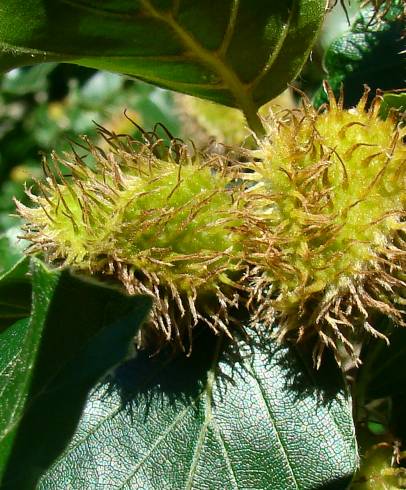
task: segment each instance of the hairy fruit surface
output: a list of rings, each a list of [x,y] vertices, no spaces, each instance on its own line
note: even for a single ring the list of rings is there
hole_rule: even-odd
[[[32,241],[30,252],[42,252],[50,263],[70,267],[76,271],[119,278],[129,294],[149,294],[155,298],[149,327],[142,329],[140,345],[150,344],[146,337],[154,338],[153,345],[158,348],[162,342],[171,340],[183,347],[191,343],[185,340],[200,319],[216,331],[228,331],[227,307],[236,304],[238,295],[233,287],[233,276],[239,269],[240,238],[234,230],[238,222],[231,212],[236,204],[233,199],[233,190],[227,187],[232,176],[223,161],[218,157],[207,160],[198,155],[192,157],[182,144],[176,143],[164,151],[162,142],[143,144],[104,131],[111,148],[106,152],[86,141],[87,156],[91,156],[93,163],[90,167],[75,153],[68,155],[62,160],[53,154],[53,171],[46,164],[47,175],[46,184],[38,183],[43,195],[29,193],[36,207],[30,209],[17,202],[18,211],[26,221],[25,238]],[[63,166],[69,168],[70,176],[64,176],[60,170]]]
[[[298,339],[316,334],[318,339],[314,360],[319,363],[325,345],[334,348],[342,344],[353,355],[353,330],[361,327],[376,336],[384,337],[375,326],[373,320],[376,313],[383,313],[402,325],[405,287],[404,272],[406,263],[405,234],[405,206],[406,196],[405,175],[406,147],[403,141],[405,133],[390,118],[385,121],[378,119],[380,99],[376,98],[369,110],[365,110],[367,91],[355,109],[343,110],[341,99],[337,102],[328,86],[329,106],[317,112],[305,99],[302,109],[271,117],[267,123],[267,137],[261,141],[244,177],[255,183],[248,188],[244,234],[253,237],[245,244],[247,261],[252,265],[251,279],[252,297],[258,308],[257,318],[270,322],[275,318],[280,326],[278,334],[280,339],[293,335]]]

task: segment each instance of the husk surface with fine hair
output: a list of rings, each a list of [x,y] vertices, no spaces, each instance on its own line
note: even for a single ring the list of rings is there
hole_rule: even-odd
[[[232,211],[239,203],[234,199],[235,191],[230,185],[235,173],[222,157],[192,154],[182,142],[175,140],[168,145],[152,133],[145,133],[145,142],[141,143],[127,136],[119,136],[99,127],[102,135],[109,145],[108,152],[96,146],[86,139],[73,152],[62,157],[52,154],[52,167],[45,161],[46,181],[38,183],[39,195],[27,190],[36,207],[30,209],[17,201],[17,209],[26,222],[24,238],[30,241],[29,253],[42,253],[49,263],[97,276],[118,279],[129,294],[148,294],[154,298],[154,306],[147,326],[140,331],[138,345],[156,350],[168,342],[186,351],[191,349],[193,327],[202,321],[217,333],[222,332],[230,336],[228,309],[238,305],[239,289],[235,281],[239,274],[241,263],[239,255],[240,239],[235,230],[238,220]]]
[[[244,243],[246,261],[250,264],[251,302],[254,306],[255,320],[278,325],[277,336],[279,340],[315,337],[314,361],[319,366],[326,346],[335,352],[340,363],[338,352],[341,345],[358,362],[354,346],[364,332],[386,339],[375,323],[377,314],[387,315],[399,325],[404,325],[406,251],[405,246],[405,206],[406,196],[405,173],[406,149],[403,140],[405,133],[392,118],[382,121],[378,117],[381,100],[378,96],[367,110],[368,89],[355,109],[343,110],[343,96],[337,101],[327,84],[329,104],[317,111],[304,98],[302,108],[272,116],[266,121],[268,136],[259,142],[259,149],[253,153],[242,178],[253,183],[246,193],[247,204],[244,208],[241,234],[247,237]]]

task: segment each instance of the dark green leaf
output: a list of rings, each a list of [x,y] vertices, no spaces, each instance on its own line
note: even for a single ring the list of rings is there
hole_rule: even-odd
[[[287,83],[296,76],[307,57],[324,16],[325,0],[226,0],[219,2],[200,0],[175,1],[161,0],[107,0],[101,3],[95,0],[50,1],[46,0],[9,0],[0,13],[0,46],[2,50],[0,67],[5,70],[18,66],[49,61],[63,61],[128,74],[163,87],[209,99],[221,103],[242,108],[247,115],[254,114],[258,107],[285,89]]]
[[[390,111],[395,111],[400,114],[398,115],[406,113],[406,93],[397,94],[393,93],[384,94],[383,99],[382,105],[381,105],[379,114],[381,118],[386,119]]]
[[[21,257],[21,253],[15,249],[11,248],[11,243],[7,235],[3,235],[0,239],[0,332],[6,327],[12,324],[18,320],[29,316],[31,303],[31,285],[28,270],[28,259]]]
[[[1,349],[0,364],[0,403],[1,408],[0,417],[0,482],[3,475],[15,435],[17,425],[23,409],[26,397],[27,388],[26,367],[20,360],[23,355],[26,360],[29,355],[29,348],[34,340],[29,334],[29,319],[24,319],[15,323],[13,327],[0,334],[0,345]],[[15,391],[9,382],[9,378],[12,374],[14,382],[19,384],[19,391]],[[20,341],[24,338],[25,342]]]
[[[304,489],[344,489],[356,468],[357,451],[351,414],[351,403],[337,366],[327,361],[320,372],[315,372],[311,366],[311,357],[295,348],[280,347],[271,340],[260,340],[255,332],[250,332],[250,347],[241,342],[238,353],[230,345],[222,349],[222,339],[208,335],[196,339],[192,356],[172,359],[163,356],[151,358],[141,352],[136,359],[121,367],[111,381],[93,392],[72,442],[62,456],[40,481],[40,490],[68,488],[79,490],[102,488],[117,489],[207,489],[216,490],[257,488],[277,490]]]
[[[0,334],[0,384],[1,388],[0,397],[1,415],[0,422],[0,480],[4,473],[9,456],[18,431],[18,426],[22,417],[30,386],[31,376],[40,342],[44,319],[57,281],[57,275],[50,277],[47,283],[42,284],[41,291],[37,291],[33,305],[33,317],[29,320],[21,320]],[[26,263],[20,262],[19,267],[26,267]],[[43,270],[37,270],[36,275],[42,274]]]
[[[327,78],[335,93],[339,92],[342,83],[345,89],[345,106],[352,106],[356,104],[362,95],[365,84],[374,89],[391,90],[403,87],[406,76],[406,67],[404,51],[406,47],[405,38],[401,36],[404,29],[404,22],[398,18],[403,8],[404,0],[394,0],[389,11],[378,20],[373,7],[369,5],[363,8],[354,20],[349,30],[332,43],[326,53],[324,63],[327,70]],[[315,95],[315,104],[319,105],[326,101],[326,95],[322,89]],[[388,2],[381,7],[382,13]]]
[[[2,489],[9,488],[14,490],[35,488],[35,481],[65,447],[73,433],[81,414],[88,392],[106,371],[117,365],[127,354],[131,341],[149,309],[150,299],[124,296],[114,290],[83,282],[65,273],[50,272],[38,261],[33,262],[33,313],[29,322],[23,321],[8,328],[0,337],[1,347],[7,354],[1,361],[3,369],[2,415],[1,425],[0,453],[3,466],[8,458]]]
[[[406,394],[405,373],[404,368],[406,361],[406,329],[395,325],[392,321],[384,317],[377,317],[374,322],[381,332],[385,334],[390,342],[389,346],[381,339],[370,339],[364,344],[361,354],[362,364],[357,373],[357,377],[353,386],[357,432],[357,437],[361,450],[361,466],[351,488],[357,489],[394,488],[402,488],[401,482],[403,469],[401,464],[397,474],[397,464],[393,464],[396,453],[397,444],[406,440],[406,421],[405,416]]]
[[[390,342],[389,347],[383,340],[371,340],[364,350],[363,357],[363,364],[360,368],[358,378],[359,384],[358,388],[363,390],[363,402],[367,402],[373,399],[379,399],[399,394],[406,394],[405,374],[403,369],[406,364],[406,329],[393,327],[390,322],[386,321],[387,335]]]

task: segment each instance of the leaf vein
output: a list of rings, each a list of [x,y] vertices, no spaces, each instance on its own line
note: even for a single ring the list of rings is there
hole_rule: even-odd
[[[298,4],[298,0],[296,0],[290,11],[287,22],[283,27],[283,31],[278,40],[278,42],[274,50],[271,54],[267,62],[262,70],[257,77],[248,83],[248,86],[253,90],[269,72],[278,57],[283,46],[287,36],[290,30],[290,26]]]
[[[303,366],[303,371],[307,376],[308,378],[315,388],[317,388],[317,382],[313,372],[308,364],[303,357],[303,356],[299,348],[295,348],[296,356],[297,356],[301,362]],[[336,427],[336,431],[339,436],[342,437],[342,431],[340,430],[340,426],[333,415],[332,414],[331,419]]]
[[[93,428],[87,432],[85,436],[80,439],[68,448],[69,452],[72,452],[78,447],[85,443],[91,436],[95,434],[104,423],[110,421],[122,411],[122,404],[119,404],[116,408],[112,410],[97,422]],[[145,384],[151,381],[157,373],[153,373],[151,377],[145,380]],[[109,390],[106,388],[104,394],[109,394]],[[56,467],[58,463],[54,465]],[[140,388],[144,387],[142,385]]]
[[[277,425],[263,387],[260,381],[259,377],[255,371],[254,366],[252,366],[252,372],[253,378],[256,382],[259,389],[260,394],[265,404],[270,420],[275,431],[276,437],[281,448],[285,459],[287,463],[287,466],[292,477],[297,490],[301,489],[300,488],[289,459],[288,452],[281,438],[278,430]]]
[[[218,51],[219,56],[223,57],[227,51],[235,31],[236,23],[238,15],[239,5],[239,0],[233,0],[233,4],[231,8],[230,17],[224,36],[222,43]]]
[[[12,359],[4,366],[0,372],[0,379],[4,374],[5,372],[9,370],[9,368],[11,368],[15,367],[17,363],[15,362],[18,357],[20,356],[22,348],[20,351],[12,357]],[[7,382],[1,387],[0,392],[0,398],[1,398],[4,392],[7,387]]]
[[[197,402],[202,395],[201,392],[196,398],[177,415],[172,423],[167,428],[154,442],[149,448],[147,452],[144,456],[131,471],[129,475],[123,482],[119,488],[125,488],[125,485],[130,482],[136,473],[148,459],[154,450],[179,423],[183,418],[189,410],[190,408],[195,406]]]
[[[92,6],[80,0],[60,0],[61,3],[92,13],[107,17],[111,17],[120,19],[131,20],[143,18],[144,16],[143,12],[138,12],[126,13]]]
[[[214,420],[213,426],[218,437],[222,450],[227,468],[232,478],[233,487],[237,490],[239,490],[239,488],[234,469],[230,459],[226,445],[222,434],[217,422],[215,421]]]
[[[186,490],[193,490],[193,480],[196,473],[197,468],[199,460],[207,433],[208,425],[209,427],[209,423],[206,419],[201,427],[195,448],[192,458],[190,469],[186,482]]]
[[[217,365],[222,342],[221,336],[217,341],[215,354],[214,354],[210,370],[208,374],[207,381],[205,388],[202,392],[201,395],[205,394],[206,403],[205,406],[205,418],[201,428],[192,459],[189,474],[186,483],[186,490],[193,490],[193,481],[197,468],[200,456],[202,451],[204,440],[206,436],[208,428],[213,419],[212,407],[213,389],[215,381]]]
[[[263,133],[264,129],[257,114],[257,107],[250,92],[245,85],[238,77],[236,73],[231,69],[217,53],[209,50],[202,46],[197,39],[180,24],[168,13],[161,12],[155,8],[149,0],[139,0],[146,13],[165,24],[170,28],[186,49],[195,54],[197,60],[208,67],[221,78],[233,96],[235,102],[243,111],[250,127],[259,134]]]

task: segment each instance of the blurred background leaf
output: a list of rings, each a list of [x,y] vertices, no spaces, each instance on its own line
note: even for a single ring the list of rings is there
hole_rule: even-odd
[[[324,65],[327,72],[327,79],[337,95],[341,85],[344,86],[345,105],[349,107],[355,105],[362,95],[365,84],[369,86],[373,92],[378,89],[391,91],[395,89],[404,87],[406,76],[406,44],[404,20],[402,16],[404,9],[404,0],[394,0],[390,2],[384,2],[377,13],[370,3],[357,13],[351,17],[351,24],[346,31],[333,41],[324,54]],[[321,88],[314,97],[314,103],[318,106],[327,101],[326,95]]]
[[[15,212],[13,196],[24,202],[24,184],[33,185],[33,179],[43,177],[40,163],[41,155],[49,155],[52,149],[59,153],[70,149],[70,140],[79,141],[79,135],[85,134],[98,142],[97,130],[94,121],[117,133],[126,133],[138,138],[140,132],[125,116],[124,112],[127,108],[129,117],[149,131],[159,121],[174,135],[178,135],[179,127],[171,93],[115,74],[69,65],[46,64],[32,67],[16,69],[0,77],[0,232],[18,224],[19,220],[11,215]]]

